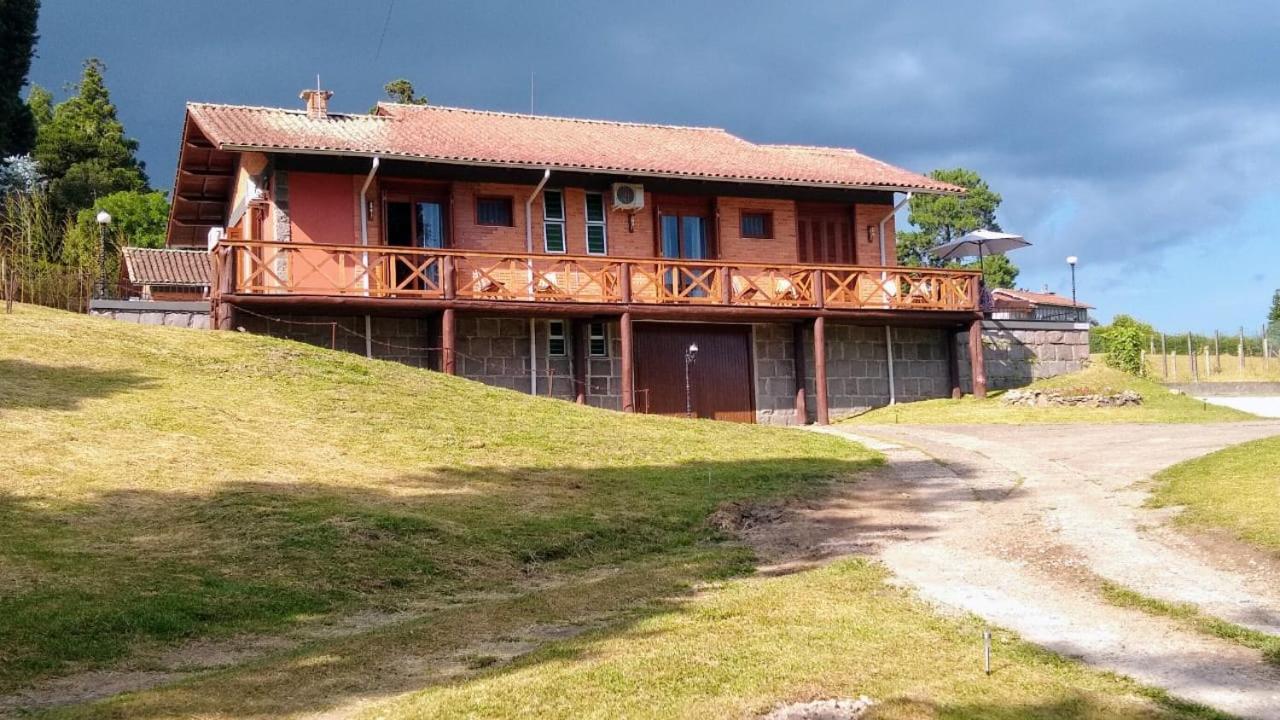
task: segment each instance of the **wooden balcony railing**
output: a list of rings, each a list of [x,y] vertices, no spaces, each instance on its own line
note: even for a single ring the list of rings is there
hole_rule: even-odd
[[[978,309],[978,276],[977,272],[920,268],[768,264],[650,258],[620,258],[535,254],[505,254],[397,247],[225,241],[214,247],[214,293],[220,294],[340,296],[524,302],[618,304],[706,305],[783,308],[973,311]]]

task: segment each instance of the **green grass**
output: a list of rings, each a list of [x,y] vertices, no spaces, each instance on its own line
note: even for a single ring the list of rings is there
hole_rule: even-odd
[[[878,455],[836,438],[761,427],[622,415],[495,389],[421,370],[252,335],[144,327],[19,305],[16,315],[0,315],[0,432],[5,450],[0,523],[0,693],[49,674],[109,663],[142,646],[247,631],[282,631],[340,611],[428,608],[483,594],[524,591],[530,585],[648,558],[679,564],[692,554],[704,557],[686,583],[745,571],[752,560],[744,548],[723,542],[704,520],[720,503],[807,494],[879,461]]]
[[[849,419],[850,423],[970,424],[1080,423],[1085,422],[1186,423],[1234,421],[1256,419],[1253,415],[1229,408],[1207,404],[1193,398],[1172,393],[1157,383],[1128,375],[1095,362],[1080,372],[1037,381],[1028,387],[1034,389],[1090,393],[1131,389],[1142,394],[1143,404],[1136,407],[1108,408],[1054,407],[1044,408],[1010,407],[1000,402],[1001,391],[992,392],[982,400],[967,396],[958,400],[942,399],[906,403],[877,409]]]
[[[1264,659],[1273,664],[1280,665],[1280,637],[1257,631],[1201,613],[1194,604],[1169,602],[1147,596],[1127,588],[1104,581],[1101,588],[1103,597],[1113,605],[1137,609],[1149,614],[1174,619],[1192,630],[1239,644],[1262,652]]]
[[[511,661],[497,660],[467,644],[477,639],[519,637],[520,628],[549,617],[609,607],[617,595],[612,583],[596,583],[538,593],[505,604],[479,632],[464,608],[364,637],[307,649],[251,667],[51,715],[55,718],[289,717],[326,712],[363,718],[633,718],[754,718],[781,702],[867,694],[879,703],[874,717],[883,720],[946,718],[950,720],[1216,718],[1225,716],[1051,654],[998,630],[993,633],[993,675],[982,673],[982,624],[971,618],[941,617],[903,589],[886,584],[885,571],[862,560],[848,560],[813,571],[778,577],[728,580],[693,597],[651,604],[607,626],[572,639],[554,642]],[[465,669],[459,676],[406,670],[440,658],[420,656],[424,636]],[[361,672],[378,675],[372,687],[358,687],[349,679]],[[663,587],[671,576],[658,571],[641,581]]]
[[[1201,527],[1224,528],[1239,538],[1266,551],[1280,555],[1280,479],[1280,437],[1272,437],[1241,444],[1173,466],[1156,475],[1151,503],[1156,506],[1181,506],[1185,509],[1177,517],[1178,522]]]

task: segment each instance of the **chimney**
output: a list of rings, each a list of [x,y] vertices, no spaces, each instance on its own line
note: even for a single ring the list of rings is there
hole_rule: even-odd
[[[332,91],[316,89],[304,89],[300,94],[300,98],[305,100],[308,118],[319,119],[327,118],[328,114],[328,101],[333,95]]]

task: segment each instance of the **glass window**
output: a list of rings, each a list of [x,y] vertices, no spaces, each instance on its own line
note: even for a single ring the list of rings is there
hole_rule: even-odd
[[[609,357],[607,325],[602,322],[593,322],[589,324],[589,355],[592,357]]]
[[[565,334],[565,325],[564,321],[555,320],[548,323],[548,356],[565,356],[567,344]]]
[[[586,248],[588,254],[607,255],[607,233],[603,194],[587,192],[585,196]]]
[[[772,218],[772,213],[768,212],[745,211],[740,214],[741,236],[747,238],[769,239],[773,237]]]
[[[478,197],[476,203],[476,221],[477,225],[501,226],[514,226],[513,216],[512,197]]]
[[[545,251],[549,253],[565,253],[566,249],[563,196],[560,190],[547,190],[543,192],[544,212],[544,239]]]

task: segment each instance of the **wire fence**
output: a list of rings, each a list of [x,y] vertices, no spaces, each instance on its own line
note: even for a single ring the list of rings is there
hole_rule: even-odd
[[[4,303],[6,311],[11,311],[13,303],[33,304],[82,313],[87,313],[98,280],[97,273],[83,268],[44,262],[32,262],[0,255],[0,298]]]
[[[1159,334],[1149,338],[1149,346],[1144,355],[1145,366],[1149,374],[1166,382],[1193,382],[1212,381],[1217,382],[1280,381],[1280,323],[1272,323],[1251,334],[1240,328],[1234,333],[1215,332],[1211,335],[1190,333],[1175,335]]]

